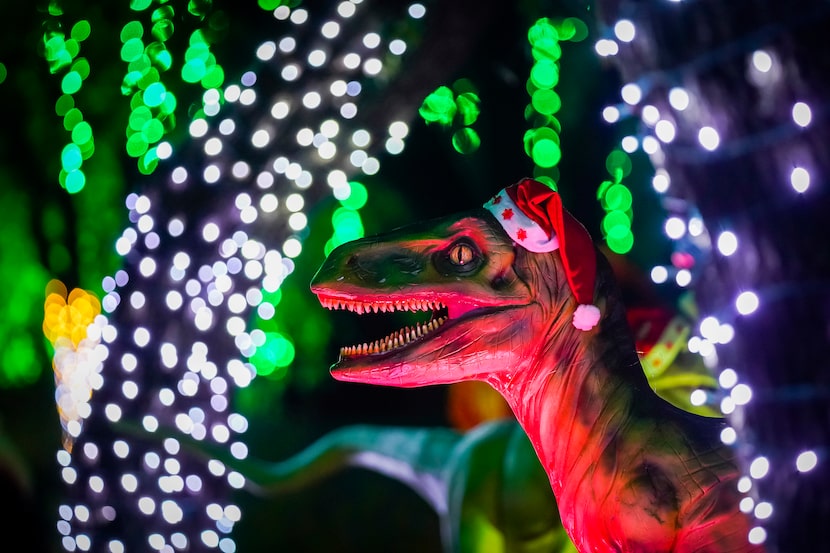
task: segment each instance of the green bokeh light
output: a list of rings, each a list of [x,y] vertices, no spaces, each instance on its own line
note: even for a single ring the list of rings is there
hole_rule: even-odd
[[[362,220],[358,212],[355,210],[344,207],[340,207],[335,210],[332,216],[332,224],[337,240],[341,243],[363,237],[364,231]]]
[[[66,40],[65,45],[66,50],[69,54],[70,58],[75,58],[80,51],[80,45],[77,40],[71,39]]]
[[[525,153],[532,158],[532,151],[534,144],[542,140],[550,140],[554,142],[558,145],[559,143],[559,137],[556,131],[549,127],[540,127],[527,130],[523,137],[524,143]]]
[[[152,3],[152,0],[130,0],[130,8],[135,11],[142,11],[150,7]]]
[[[634,241],[634,237],[629,228],[627,231],[619,235],[608,236],[606,241],[610,249],[616,253],[621,254],[627,253],[632,249]]]
[[[172,20],[166,19],[164,20],[155,22],[151,31],[154,37],[163,42],[169,40],[175,30]]]
[[[350,193],[348,197],[339,202],[345,207],[353,210],[357,210],[365,206],[368,196],[368,192],[365,186],[361,183],[357,181],[349,181]]]
[[[69,71],[63,76],[61,83],[61,89],[64,94],[73,94],[80,90],[82,83],[81,75],[75,71]]]
[[[87,143],[92,140],[92,129],[88,122],[81,121],[73,128],[71,133],[72,141],[79,146]]]
[[[468,126],[474,124],[480,113],[480,98],[473,92],[465,92],[458,95],[456,99],[457,109],[460,116],[462,124]]]
[[[67,173],[65,180],[65,189],[71,194],[79,192],[85,187],[86,177],[82,170],[76,169]]]
[[[532,46],[541,40],[559,40],[559,35],[557,29],[548,18],[540,18],[528,29],[528,40]]]
[[[126,43],[129,39],[139,39],[143,37],[144,29],[141,21],[134,20],[125,24],[122,28],[120,35],[120,39],[122,43]],[[149,6],[150,0],[148,0],[148,4]]]
[[[258,6],[264,10],[268,11],[272,11],[278,7],[282,4],[282,0],[258,0]]]
[[[195,58],[186,62],[182,68],[181,74],[182,78],[185,82],[194,83],[198,82],[206,75],[206,68],[203,60],[199,58]]]
[[[603,218],[601,224],[601,229],[606,236],[612,235],[615,236],[619,236],[623,233],[623,229],[630,229],[631,221],[627,213],[619,210],[608,211]]]
[[[74,143],[69,143],[63,149],[61,155],[61,163],[64,170],[68,172],[79,169],[81,166],[83,159],[79,146]]]
[[[91,27],[89,21],[85,20],[81,20],[74,24],[70,32],[70,36],[75,40],[79,42],[84,40],[89,37],[91,31]]]
[[[295,351],[294,344],[286,337],[280,333],[275,331],[265,331],[266,338],[265,342],[257,348],[255,352],[249,359],[260,376],[268,376],[281,378],[285,375],[285,371],[278,371],[278,369],[283,369],[292,363],[295,356]]]
[[[149,143],[154,143],[160,140],[165,132],[162,123],[156,119],[149,119],[142,127],[141,132],[145,140]]]
[[[632,207],[632,195],[628,188],[621,184],[615,184],[609,188],[604,196],[604,207],[609,210],[613,210],[626,211]]]
[[[550,89],[538,89],[532,94],[531,101],[533,108],[538,112],[544,115],[552,115],[558,112],[561,108],[561,99],[557,93]]]
[[[159,161],[156,148],[154,147],[149,149],[146,153],[139,157],[138,164],[138,168],[141,173],[147,175],[151,174],[155,170],[158,165]]]
[[[71,70],[77,72],[80,76],[83,81],[89,76],[90,70],[89,61],[85,58],[78,58],[72,65]]]
[[[151,22],[156,23],[168,20],[172,18],[175,14],[175,10],[173,6],[169,4],[165,4],[154,10],[151,16]]]
[[[632,163],[630,157],[624,152],[620,150],[614,150],[606,157],[606,168],[609,174],[616,178],[617,177],[616,173],[619,171],[620,175],[617,181],[628,175],[632,169]]]
[[[136,132],[127,139],[126,148],[127,153],[132,157],[138,157],[144,154],[148,150],[149,145],[140,132]]]
[[[533,58],[538,61],[544,60],[555,61],[561,58],[562,52],[559,41],[554,39],[542,39],[533,44],[531,52]]]
[[[63,15],[63,11],[62,7],[59,2],[53,0],[49,2],[47,10],[50,16],[57,17]]]
[[[585,22],[578,18],[570,17],[561,21],[557,27],[559,34],[561,40],[567,40],[575,42],[580,42],[588,37],[589,31]]]
[[[533,66],[530,73],[530,78],[532,82],[537,88],[544,89],[552,88],[558,83],[559,77],[559,71],[556,63],[549,60],[538,60]]]
[[[554,141],[548,138],[544,138],[534,142],[531,153],[531,157],[536,164],[542,167],[552,167],[558,164],[561,158],[561,150],[558,144]]]
[[[452,138],[452,143],[455,150],[462,154],[469,154],[475,152],[480,146],[481,141],[477,132],[473,128],[465,127],[454,132]]]
[[[166,88],[161,82],[154,82],[147,87],[143,94],[143,100],[146,105],[152,107],[157,107],[164,101],[164,97],[166,94]]]
[[[65,116],[75,105],[73,96],[66,94],[62,94],[56,102],[55,107],[55,111],[58,116]]]
[[[202,17],[206,15],[210,9],[212,5],[212,0],[189,0],[188,5],[188,11],[193,15],[197,17]]]
[[[152,63],[162,71],[166,71],[169,70],[173,62],[172,55],[161,42],[154,42],[146,47],[145,53]]]
[[[457,109],[456,103],[454,100],[453,93],[447,86],[442,86],[427,96],[419,109],[419,113],[424,120],[428,123],[436,122],[447,127],[451,124]]]
[[[65,130],[69,131],[73,130],[76,125],[83,120],[83,114],[79,109],[75,108],[70,108],[64,117],[64,126]]]
[[[175,96],[172,91],[168,91],[165,95],[162,103],[159,107],[160,112],[165,115],[172,114],[175,110],[177,105],[177,101]],[[172,125],[173,121],[173,118],[165,118],[165,125],[169,121]]]
[[[128,122],[128,128],[134,131],[141,131],[144,127],[153,117],[152,111],[146,105],[140,105],[131,112]]]
[[[143,72],[141,78],[139,79],[138,86],[141,89],[146,89],[151,86],[151,85],[160,81],[160,75],[158,70],[154,67],[150,66]],[[145,56],[141,56],[147,59],[148,65],[149,65],[149,57]]]
[[[131,38],[122,45],[120,55],[122,60],[128,63],[138,59],[143,55],[145,46],[141,38]]]
[[[219,65],[215,64],[209,68],[206,75],[201,80],[201,84],[205,89],[218,88],[223,84],[225,76],[223,68]]]

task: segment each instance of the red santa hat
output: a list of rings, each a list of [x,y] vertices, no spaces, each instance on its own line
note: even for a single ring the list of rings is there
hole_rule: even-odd
[[[599,322],[600,311],[593,303],[594,288],[596,273],[596,255],[593,242],[585,227],[563,208],[560,195],[548,186],[531,179],[525,179],[502,190],[484,205],[497,219],[511,238],[519,245],[534,253],[549,252],[559,249],[569,285],[579,304],[573,316],[573,325],[580,330],[590,330]]]

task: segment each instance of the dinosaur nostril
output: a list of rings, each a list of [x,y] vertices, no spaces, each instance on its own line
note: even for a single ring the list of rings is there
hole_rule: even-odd
[[[351,255],[346,262],[347,267],[356,267],[359,263],[357,255]]]

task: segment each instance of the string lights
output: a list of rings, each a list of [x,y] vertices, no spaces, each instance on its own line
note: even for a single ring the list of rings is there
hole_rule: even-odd
[[[187,128],[190,140],[180,150],[156,132],[168,90],[159,88],[158,103],[148,91],[161,82],[150,79],[131,94],[140,100],[130,117],[131,137],[141,136],[140,160],[153,151],[162,175],[154,184],[126,196],[129,222],[114,245],[125,267],[103,281],[102,312],[85,327],[86,318],[68,331],[43,323],[50,334],[85,335],[70,356],[55,354],[62,375],[86,369],[87,395],[72,405],[79,416],[66,424],[73,443],[58,453],[61,475],[75,501],[60,505],[58,527],[66,551],[201,550],[236,551],[232,530],[243,514],[229,493],[244,486],[244,477],[215,460],[205,464],[185,454],[174,438],[145,443],[112,430],[121,422],[140,424],[149,433],[165,427],[226,448],[240,460],[248,455],[244,437],[249,421],[232,406],[232,390],[247,387],[259,374],[271,377],[286,370],[295,356],[292,340],[273,323],[279,307],[281,283],[292,274],[308,233],[308,210],[328,196],[339,203],[332,216],[333,231],[325,252],[364,233],[359,211],[367,200],[367,188],[353,177],[378,173],[380,148],[392,155],[402,152],[409,129],[405,121],[388,113],[380,126],[361,123],[361,110],[371,97],[364,89],[380,89],[409,47],[400,37],[388,37],[365,26],[380,24],[376,18],[359,17],[360,0],[337,3],[334,15],[318,25],[305,8],[274,7],[273,16],[284,34],[255,48],[259,65],[222,89],[204,72],[200,82],[207,87]],[[203,47],[187,58],[181,77],[195,83],[195,59],[205,60]],[[427,9],[417,2],[406,9],[410,21],[424,17]],[[135,43],[129,64],[144,58],[149,47]],[[75,387],[57,400],[63,413],[65,404],[79,395]],[[46,320],[53,321],[59,302],[49,299]],[[91,349],[88,364],[79,365],[80,347]]]
[[[796,53],[788,42],[779,40],[782,34],[826,17],[826,10],[817,9],[794,18],[774,13],[770,6],[764,17],[776,22],[773,33],[753,33],[744,28],[745,39],[708,44],[697,53],[660,50],[660,69],[650,67],[657,46],[655,29],[676,28],[677,21],[704,20],[712,15],[705,7],[654,1],[650,6],[621,3],[610,12],[622,17],[606,21],[605,34],[594,44],[598,56],[615,61],[627,83],[620,90],[621,103],[606,107],[601,114],[609,124],[637,117],[638,133],[623,138],[621,146],[627,153],[642,149],[654,165],[653,188],[661,196],[666,215],[663,232],[675,243],[670,265],[657,265],[650,271],[653,282],[660,284],[672,281],[680,287],[696,287],[703,302],[697,332],[689,338],[688,350],[699,353],[718,376],[720,408],[730,422],[720,435],[723,442],[734,447],[745,464],[737,490],[745,496],[739,505],[742,511],[753,515],[755,523],[747,535],[748,543],[782,548],[781,535],[800,536],[792,531],[796,514],[781,514],[773,496],[794,498],[790,490],[803,486],[798,482],[785,487],[780,482],[791,474],[803,477],[822,463],[822,441],[789,449],[771,444],[775,439],[763,417],[770,408],[787,404],[785,385],[777,389],[770,383],[796,380],[777,376],[789,370],[780,364],[765,375],[750,343],[761,337],[750,335],[751,329],[765,328],[782,298],[810,290],[810,285],[783,282],[779,268],[758,258],[771,253],[772,244],[750,234],[754,218],[801,207],[799,196],[811,193],[817,162],[808,133],[814,123],[809,86],[802,81],[793,84]],[[731,181],[742,190],[753,190],[739,201],[717,191],[717,187],[731,187]],[[804,427],[804,437],[794,436],[786,442],[808,444],[817,434]],[[755,187],[743,187],[742,172],[759,178]],[[701,37],[689,32],[675,44],[692,44]],[[809,411],[812,394],[806,391],[798,396]],[[802,377],[808,368],[800,366],[795,373]],[[689,193],[694,190],[708,190],[709,195]],[[784,499],[783,508],[790,509],[791,500]],[[734,87],[728,93],[723,81]],[[779,324],[799,324],[798,319]]]

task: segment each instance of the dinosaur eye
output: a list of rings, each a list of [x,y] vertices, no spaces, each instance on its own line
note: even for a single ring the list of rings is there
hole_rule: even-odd
[[[463,238],[451,244],[445,249],[435,252],[433,259],[434,266],[440,273],[446,276],[468,276],[476,272],[483,264],[484,258],[481,252],[473,242],[466,238]]]
[[[475,253],[469,245],[465,243],[461,243],[453,245],[449,252],[449,261],[455,265],[464,266],[471,262],[475,258]]]

